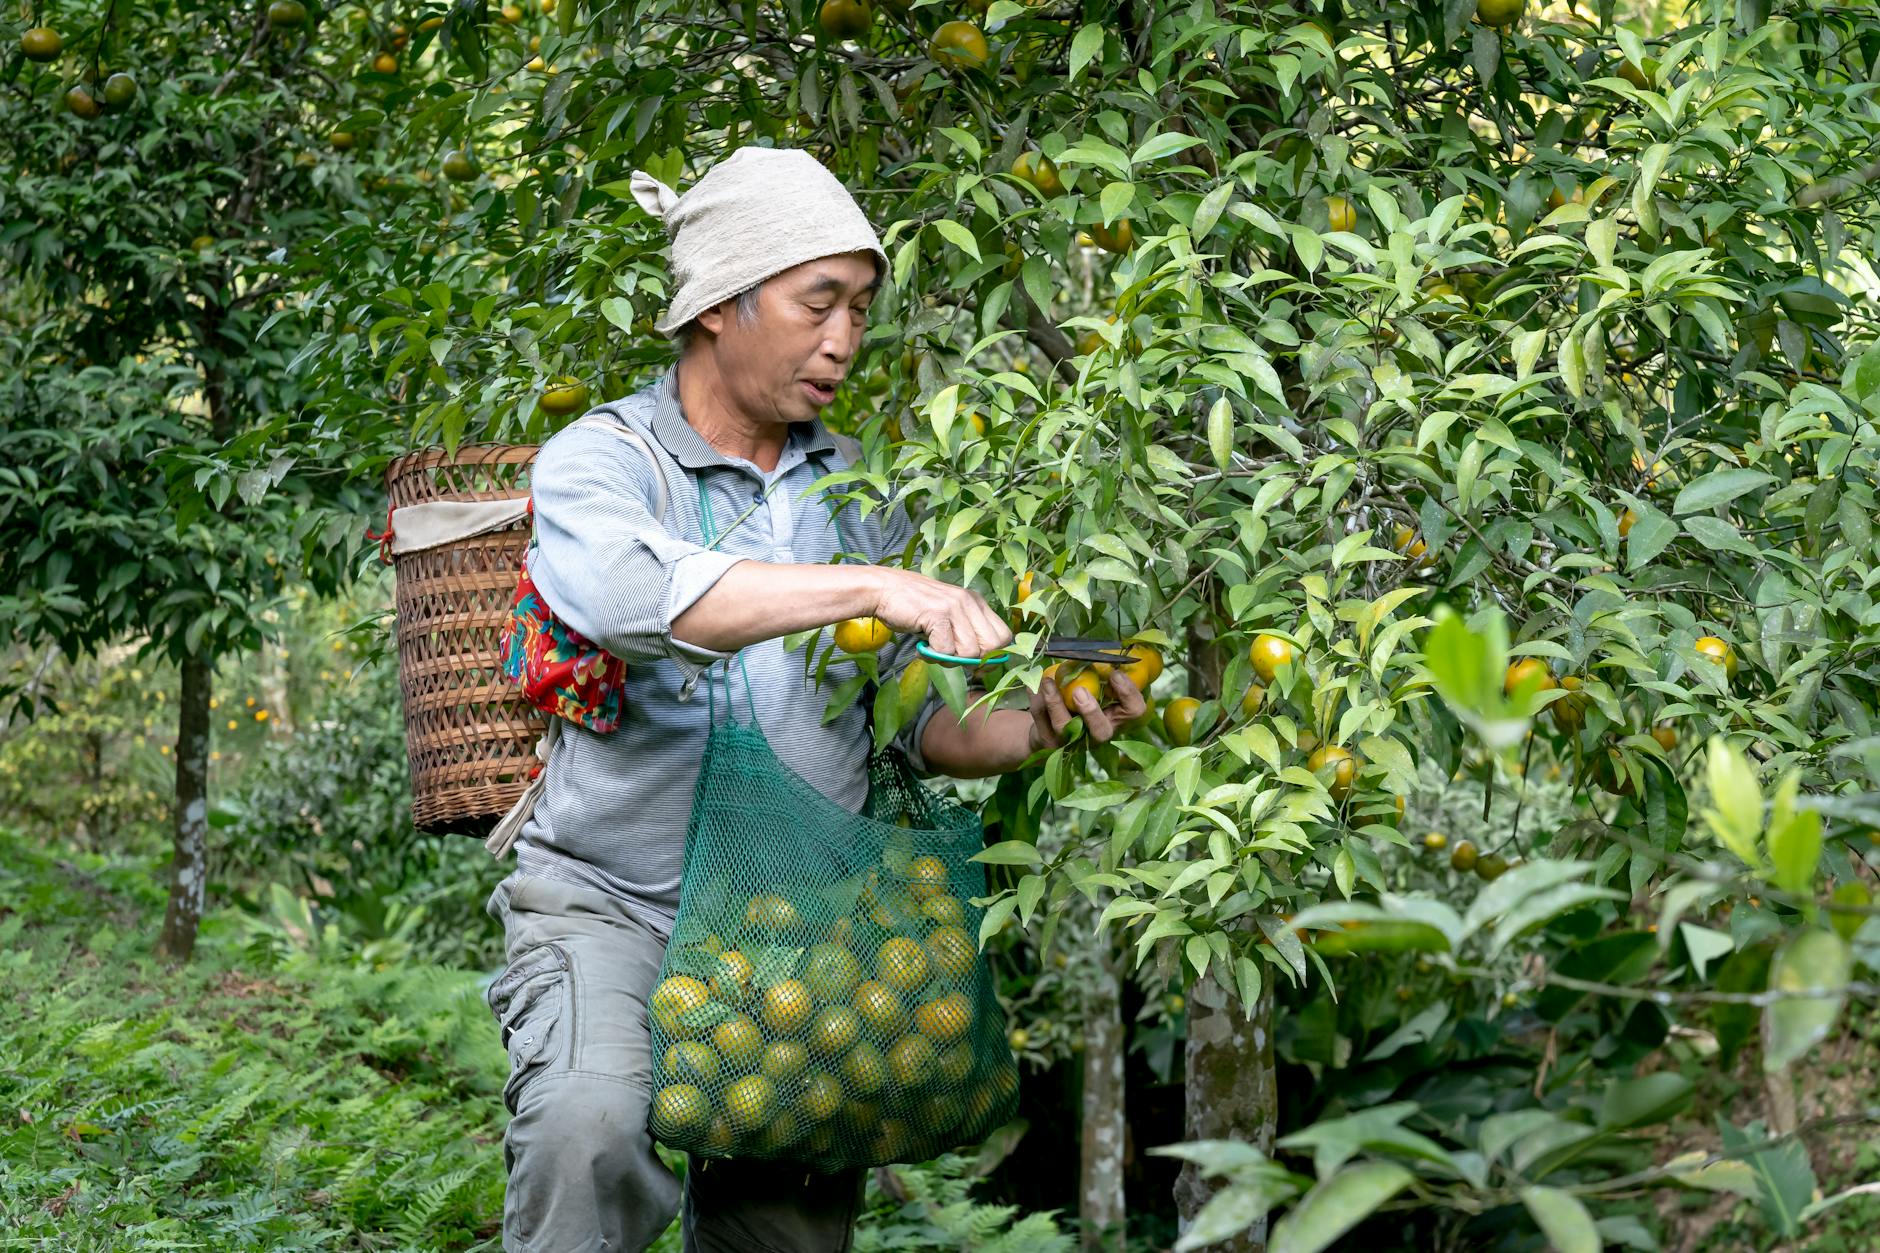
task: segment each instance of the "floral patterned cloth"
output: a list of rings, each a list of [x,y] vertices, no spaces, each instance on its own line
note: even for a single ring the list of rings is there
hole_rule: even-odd
[[[499,647],[503,678],[522,686],[524,698],[542,711],[580,724],[597,733],[613,732],[624,714],[626,662],[604,650],[556,617],[533,583],[525,556],[512,606],[509,626]]]

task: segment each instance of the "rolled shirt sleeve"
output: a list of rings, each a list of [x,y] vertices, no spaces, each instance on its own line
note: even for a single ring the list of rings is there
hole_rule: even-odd
[[[529,559],[530,574],[553,612],[571,627],[608,652],[629,662],[672,658],[692,678],[697,671],[731,655],[674,640],[671,624],[744,557],[711,550],[670,533],[653,512],[659,499],[655,467],[641,448],[605,431],[577,425],[562,430],[541,447],[532,472],[535,538]]]

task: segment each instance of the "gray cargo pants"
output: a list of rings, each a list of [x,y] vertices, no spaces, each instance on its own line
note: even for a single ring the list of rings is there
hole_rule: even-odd
[[[510,1062],[502,1099],[512,1117],[503,1140],[508,1178],[503,1231],[505,1253],[640,1253],[665,1231],[681,1204],[681,1184],[657,1155],[647,1129],[652,1065],[647,999],[657,980],[665,942],[605,893],[514,873],[494,888],[485,910],[505,927],[507,965],[487,994]],[[863,1171],[818,1174],[796,1164],[693,1159],[683,1190],[686,1253],[846,1253],[863,1192]]]

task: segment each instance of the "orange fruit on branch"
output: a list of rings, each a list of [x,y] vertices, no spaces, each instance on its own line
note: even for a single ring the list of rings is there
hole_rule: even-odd
[[[1357,221],[1356,209],[1346,197],[1333,195],[1327,198],[1325,202],[1328,216],[1328,226],[1331,231],[1340,232],[1349,232],[1355,228]]]
[[[1271,684],[1282,666],[1292,662],[1296,659],[1296,650],[1290,642],[1278,636],[1264,633],[1256,637],[1250,647],[1250,659],[1254,669],[1264,683]]]
[[[1545,660],[1530,657],[1517,660],[1508,666],[1504,680],[1504,693],[1510,695],[1520,686],[1531,685],[1538,691],[1551,690],[1557,686]]]
[[[1045,198],[1052,198],[1063,194],[1065,190],[1055,163],[1041,153],[1028,151],[1023,153],[1012,163],[1011,172],[1014,176],[1031,185]]]
[[[63,47],[63,37],[53,28],[41,26],[28,29],[21,36],[20,45],[22,53],[27,59],[37,63],[46,63],[55,60],[61,55]]]
[[[835,627],[834,640],[838,648],[845,652],[853,654],[877,652],[892,639],[892,631],[877,618],[871,616],[846,620]]]
[[[562,416],[583,411],[588,407],[590,396],[589,388],[577,380],[565,376],[558,379],[545,390],[538,403],[543,412],[557,416]]]
[[[860,0],[825,0],[819,11],[819,23],[824,34],[834,40],[858,39],[866,34],[872,22],[872,9]]]
[[[1333,773],[1332,781],[1327,784],[1327,790],[1335,801],[1342,801],[1349,793],[1353,783],[1358,763],[1353,754],[1341,747],[1326,745],[1318,749],[1307,758],[1307,768],[1315,774],[1329,767]]]
[[[1192,745],[1195,716],[1202,702],[1193,697],[1183,696],[1169,700],[1163,714],[1164,728],[1170,743],[1176,746]]]
[[[936,62],[954,68],[983,69],[990,59],[990,49],[985,36],[979,27],[969,22],[955,20],[944,23],[936,29],[929,46],[930,53]]]
[[[1715,636],[1706,636],[1698,639],[1692,647],[1697,653],[1715,664],[1721,665],[1725,671],[1726,679],[1733,680],[1738,672],[1738,660],[1733,648],[1724,640]]]

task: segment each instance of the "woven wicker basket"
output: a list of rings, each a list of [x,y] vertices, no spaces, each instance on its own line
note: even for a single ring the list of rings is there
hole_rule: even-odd
[[[486,836],[528,786],[537,741],[547,727],[547,717],[521,698],[521,689],[500,676],[498,653],[531,531],[526,519],[518,525],[424,551],[398,554],[394,559],[397,650],[416,827],[425,832]],[[386,470],[391,509],[427,502],[517,500],[529,496],[528,473],[538,450],[536,446],[482,445],[460,447],[454,461],[440,448],[428,448],[397,459]]]

